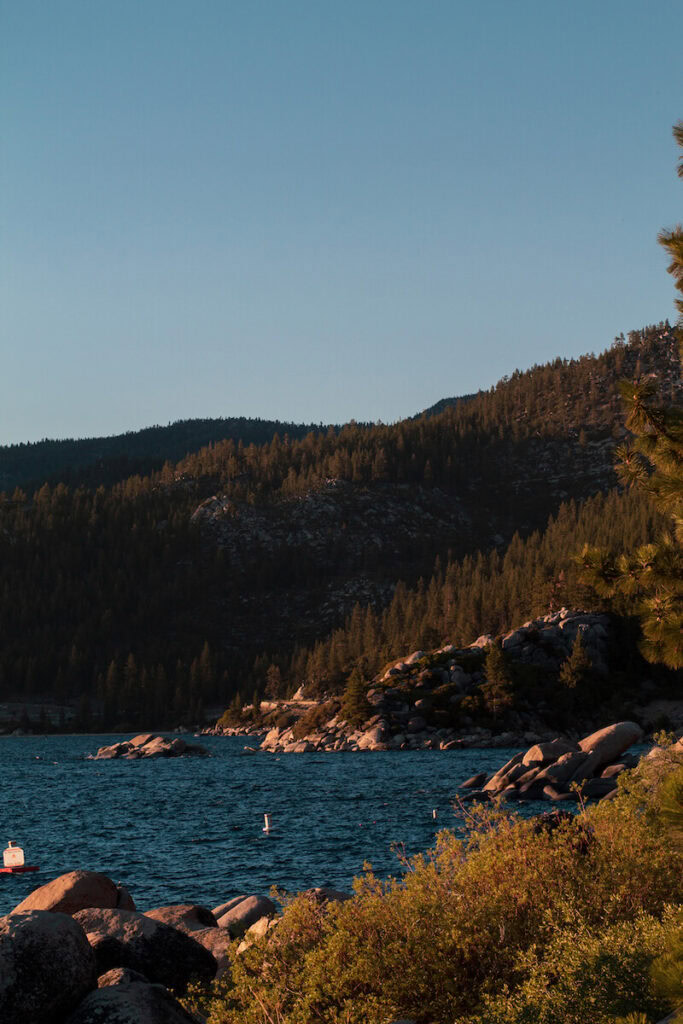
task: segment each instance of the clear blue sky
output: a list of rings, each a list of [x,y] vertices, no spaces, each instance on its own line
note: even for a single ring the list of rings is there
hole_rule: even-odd
[[[0,338],[0,443],[110,433],[193,416],[247,415],[298,421],[397,420],[447,396],[489,386],[516,367],[602,349],[619,333],[673,316],[673,289],[656,231],[683,218],[683,189],[676,176],[672,123],[683,117],[682,0],[467,0],[343,0],[115,0],[3,0],[0,4]]]

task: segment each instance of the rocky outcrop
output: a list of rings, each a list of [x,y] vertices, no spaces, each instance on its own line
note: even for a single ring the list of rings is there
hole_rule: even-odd
[[[518,753],[489,778],[480,774],[466,781],[460,788],[464,791],[461,800],[487,800],[497,795],[516,800],[556,800],[602,799],[616,792],[618,775],[625,769],[636,766],[636,759],[624,754],[630,746],[642,739],[642,731],[636,723],[622,722],[607,727],[573,744],[558,738],[549,743],[535,744],[525,752]]]
[[[180,737],[169,738],[156,734],[142,734],[127,741],[99,748],[97,752],[92,759],[129,759],[154,758],[188,756],[209,756],[209,751],[204,747],[198,744],[190,744]]]
[[[78,870],[66,873],[40,887],[33,892],[15,908],[14,913],[36,910],[58,912],[70,915],[87,908],[120,909],[134,911],[135,905],[127,890],[102,874],[88,871]]]
[[[208,950],[189,935],[175,928],[142,914],[116,910],[89,909],[77,912],[73,917],[83,929],[96,957],[98,975],[117,967],[128,968],[137,971],[153,982],[157,982],[182,994],[191,979],[209,981],[214,978],[217,966],[215,958]]]
[[[497,732],[475,725],[467,709],[487,681],[485,655],[495,637],[485,634],[463,649],[450,644],[432,652],[416,651],[386,667],[371,684],[366,694],[369,708],[368,716],[361,727],[351,728],[340,713],[333,714],[322,726],[316,723],[315,730],[303,736],[297,721],[306,713],[288,705],[288,709],[296,719],[283,726],[274,723],[260,742],[260,750],[282,753],[306,753],[318,751],[369,751],[429,749],[447,750],[457,747],[512,747],[552,740],[554,733],[548,731],[540,712],[514,712],[502,721],[509,723]],[[579,634],[594,673],[601,675],[608,671],[608,616],[565,608],[527,623],[501,637],[502,647],[511,661],[553,680],[570,655]]]
[[[28,911],[0,918],[0,1020],[6,1024],[55,1024],[79,1004],[86,994],[96,987],[95,957],[81,927],[68,915],[43,911]]]
[[[174,904],[139,913],[108,906],[88,906],[93,902],[112,903],[123,895],[133,904],[126,890],[99,873],[75,870],[42,886],[6,918],[0,918],[0,1024],[131,1024],[197,1024],[197,1019],[185,1011],[173,994],[182,995],[191,979],[205,983],[223,976],[234,957],[268,933],[279,921],[274,902],[261,895],[242,895],[211,909],[195,904]],[[308,892],[320,904],[348,897],[324,886]],[[21,910],[27,902],[46,909]]]

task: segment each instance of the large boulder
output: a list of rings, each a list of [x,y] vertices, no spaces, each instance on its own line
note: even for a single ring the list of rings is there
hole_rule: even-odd
[[[219,926],[217,920],[211,911],[202,906],[190,904],[181,904],[152,909],[145,912],[145,916],[172,926],[188,934],[207,928]]]
[[[215,958],[217,963],[216,980],[220,979],[230,966],[233,940],[228,929],[212,927],[208,927],[199,931],[194,931],[191,936],[207,949]]]
[[[108,908],[135,909],[132,899],[125,888],[117,886],[113,881],[103,874],[88,871],[78,870],[63,874],[35,890],[15,908],[14,913],[35,910],[72,914],[87,908]]]
[[[489,780],[483,787],[484,791],[489,792],[500,792],[507,784],[506,779],[509,772],[521,764],[523,757],[523,753],[518,753],[505,763]]]
[[[0,918],[0,1021],[4,1024],[55,1024],[74,1008],[96,985],[95,956],[80,925],[66,914],[37,911],[29,911]]]
[[[558,785],[564,785],[574,778],[582,767],[591,759],[588,753],[580,751],[570,752],[562,755],[553,763],[538,772],[536,780]]]
[[[540,763],[547,764],[554,762],[561,756],[566,753],[577,751],[577,746],[558,738],[551,741],[536,744],[529,749],[523,756],[523,763],[529,766]]]
[[[212,912],[217,921],[228,912],[248,898],[246,894],[233,897],[233,898],[213,908]]]
[[[197,1024],[197,1019],[188,1013],[176,999],[161,985],[138,980],[131,980],[100,988],[89,994],[75,1011],[67,1019],[65,1024]],[[30,1024],[27,1020],[22,1024]]]
[[[275,914],[276,908],[272,901],[266,897],[258,895],[248,897],[218,918],[218,925],[229,930],[232,937],[242,937],[249,927],[262,917],[270,917]]]
[[[460,786],[461,789],[478,789],[484,784],[487,779],[487,772],[481,772],[470,777],[464,782]]]
[[[594,778],[596,779],[590,779],[584,783],[581,790],[583,798],[592,799],[601,799],[617,789],[617,785],[616,780],[612,779]]]
[[[361,735],[358,740],[358,747],[362,750],[370,750],[375,749],[379,746],[384,744],[387,737],[386,730],[380,724],[371,728]]]
[[[210,981],[214,978],[217,966],[215,958],[208,950],[189,935],[169,925],[140,913],[106,909],[87,909],[77,913],[74,918],[82,927],[95,953],[99,975],[117,967],[126,967],[139,972],[152,982],[160,983],[182,994],[190,980]]]
[[[578,743],[581,750],[592,754],[597,767],[607,764],[615,760],[633,744],[639,742],[643,735],[641,728],[634,722],[625,721],[608,726],[586,737]]]

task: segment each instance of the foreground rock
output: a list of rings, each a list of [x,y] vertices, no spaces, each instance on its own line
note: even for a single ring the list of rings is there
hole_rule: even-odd
[[[220,979],[230,966],[232,955],[233,940],[228,929],[217,927],[209,927],[204,929],[192,932],[192,937],[209,951],[214,957],[217,963],[216,980]]]
[[[131,759],[189,756],[209,756],[209,751],[204,747],[198,744],[190,744],[180,737],[169,738],[156,734],[140,734],[130,740],[99,748],[97,752],[92,759]]]
[[[29,911],[0,918],[0,1021],[4,1024],[55,1024],[79,1004],[96,985],[96,971],[95,956],[80,925],[67,915],[42,911]]]
[[[95,954],[98,975],[118,967],[129,968],[142,974],[152,982],[157,982],[182,995],[190,980],[210,981],[215,977],[217,966],[216,959],[208,950],[189,935],[169,925],[142,914],[118,910],[88,909],[77,912],[73,917],[83,929]]]
[[[642,730],[635,722],[621,722],[604,728],[573,744],[559,738],[547,743],[536,744],[524,752],[519,752],[490,777],[478,775],[468,780],[460,787],[466,791],[461,800],[486,800],[497,795],[519,800],[556,800],[602,799],[617,791],[617,778],[622,771],[635,765],[636,760],[625,754],[629,747],[642,739]],[[480,785],[481,789],[472,789],[475,782]]]
[[[15,908],[14,913],[33,910],[57,912],[71,915],[86,908],[120,909],[134,911],[135,905],[127,890],[102,874],[88,871],[78,870],[66,873],[38,888],[25,899]]]
[[[69,1016],[65,1024],[197,1024],[197,1019],[189,1014],[173,996],[161,985],[149,983],[143,980],[127,980],[122,983],[100,988],[88,995],[73,1014]]]

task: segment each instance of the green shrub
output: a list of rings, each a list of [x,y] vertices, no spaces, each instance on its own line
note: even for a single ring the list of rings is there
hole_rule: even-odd
[[[648,915],[640,915],[632,921],[621,921],[601,930],[590,927],[581,916],[568,914],[565,920],[557,923],[557,934],[541,953],[534,946],[520,956],[517,966],[523,981],[512,992],[508,989],[491,999],[477,1018],[477,1024],[594,1024],[614,1024],[615,1017],[637,1010],[646,1014],[646,1020],[658,1020],[667,1013],[667,1004],[654,990],[651,978],[651,966],[655,957],[665,950],[668,939],[667,922]]]
[[[530,1022],[597,1024],[631,1012],[657,1013],[662,1005],[649,982],[650,963],[661,953],[671,905],[680,900],[683,865],[659,818],[656,795],[636,782],[623,786],[619,797],[562,823],[555,831],[540,830],[495,806],[468,810],[469,837],[464,840],[451,831],[440,832],[433,850],[405,862],[403,877],[380,883],[369,870],[357,883],[354,900],[325,908],[302,896],[288,904],[278,927],[236,959],[230,980],[210,1002],[209,1024],[385,1024],[403,1016],[424,1024],[514,1024]]]

